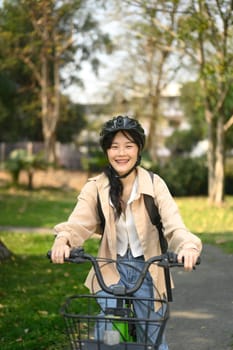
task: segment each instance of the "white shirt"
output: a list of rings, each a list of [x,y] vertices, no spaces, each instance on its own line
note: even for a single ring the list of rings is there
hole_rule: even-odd
[[[138,182],[137,177],[134,182],[130,196],[126,206],[125,213],[122,213],[116,223],[117,243],[117,254],[124,256],[128,248],[130,248],[133,256],[136,257],[143,255],[143,251],[139,240],[133,217],[131,208],[131,204],[135,198],[137,193]]]

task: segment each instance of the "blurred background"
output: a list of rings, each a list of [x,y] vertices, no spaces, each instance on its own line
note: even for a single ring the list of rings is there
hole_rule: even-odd
[[[0,15],[0,157],[1,170],[9,171],[17,183],[21,170],[28,172],[29,186],[33,186],[33,174],[35,169],[53,167],[92,173],[100,170],[105,161],[100,151],[98,143],[99,130],[102,123],[112,117],[121,114],[139,118],[148,136],[143,165],[159,172],[166,180],[174,195],[205,194],[212,203],[222,204],[225,194],[232,194],[233,167],[232,162],[233,139],[232,135],[233,111],[233,45],[232,1],[176,1],[153,1],[127,0],[117,1],[85,0],[56,1],[48,0],[33,1],[1,0]]]
[[[145,129],[147,139],[142,165],[163,177],[176,200],[187,228],[202,238],[205,256],[201,267],[205,277],[196,284],[198,303],[187,303],[184,310],[185,326],[196,333],[185,345],[196,339],[195,349],[205,350],[211,348],[232,349],[232,300],[230,271],[233,247],[233,4],[231,0],[0,0],[0,267],[0,349],[5,350],[23,349],[38,350],[68,349],[63,326],[58,310],[66,295],[85,292],[83,284],[88,268],[66,265],[55,266],[46,259],[46,252],[51,248],[53,240],[52,227],[59,222],[66,220],[76,201],[76,196],[88,177],[101,171],[106,161],[99,146],[99,133],[102,123],[117,115],[127,115],[137,118]],[[195,312],[201,298],[204,306],[196,312],[198,325],[194,326],[186,315]],[[87,250],[95,255],[100,241],[95,238],[87,242]],[[220,274],[222,279],[215,279],[222,253],[227,261]],[[202,310],[214,316],[203,325]],[[184,332],[174,317],[176,337]],[[212,275],[206,263],[215,261]],[[184,302],[188,293],[193,291],[190,285],[185,290]],[[211,294],[213,290],[220,293],[214,300]],[[220,305],[224,311],[223,320],[219,315]],[[217,246],[216,250],[207,248],[211,245]],[[206,299],[199,295],[207,291]]]

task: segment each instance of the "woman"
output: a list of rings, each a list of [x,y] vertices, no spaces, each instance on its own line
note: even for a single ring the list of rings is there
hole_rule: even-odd
[[[55,226],[56,237],[52,249],[52,260],[56,263],[64,263],[64,257],[69,257],[70,248],[83,245],[84,241],[96,232],[100,232],[99,227],[101,223],[97,206],[97,195],[99,196],[105,219],[105,227],[99,250],[98,256],[132,262],[139,265],[143,260],[161,253],[158,232],[155,226],[151,222],[145,207],[143,194],[147,194],[153,197],[158,208],[163,223],[164,233],[168,243],[169,250],[177,253],[179,262],[184,261],[184,269],[188,271],[192,270],[201,251],[202,247],[200,239],[188,231],[183,222],[176,204],[163,180],[155,174],[152,182],[149,172],[139,166],[142,152],[145,142],[145,135],[142,126],[133,118],[118,116],[104,124],[100,136],[100,144],[107,157],[109,165],[101,174],[87,182],[80,193],[77,203],[67,222],[62,223]],[[163,269],[153,266],[138,295],[149,296],[154,292],[151,287],[154,283],[161,296],[166,293]],[[114,266],[107,264],[104,268],[105,283],[110,286],[118,284],[130,285],[128,269]],[[101,292],[96,279],[93,283],[93,270],[88,275],[86,282],[87,287],[94,292]],[[164,339],[160,350],[169,349]],[[156,310],[158,314],[162,310]]]

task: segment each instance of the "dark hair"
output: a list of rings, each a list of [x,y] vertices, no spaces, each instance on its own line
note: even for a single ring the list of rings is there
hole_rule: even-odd
[[[118,218],[121,215],[122,211],[122,205],[121,198],[123,191],[123,186],[121,181],[119,177],[114,170],[111,165],[109,165],[105,168],[104,172],[108,178],[109,179],[110,187],[110,197],[113,204],[116,210],[116,214]],[[135,143],[138,147],[139,151],[137,163],[134,165],[137,166],[140,162],[141,157],[140,152],[141,144],[136,131],[134,130],[120,130],[124,135],[126,137],[131,141],[135,142]],[[119,131],[115,131],[115,132],[110,133],[105,137],[103,145],[103,148],[105,152],[111,147],[113,140],[115,136]]]
[[[141,150],[141,146],[142,147],[140,139],[139,139],[137,131],[134,130],[134,129],[131,129],[127,130],[119,130],[110,133],[105,136],[102,143],[102,147],[105,153],[111,146],[115,136],[119,131],[123,133],[125,137],[132,141],[138,146],[139,150]]]
[[[106,147],[105,145],[106,141],[111,134],[114,134],[118,131],[132,132],[135,137],[132,136],[139,146],[139,149],[142,150],[145,144],[145,134],[144,130],[139,122],[135,119],[131,118],[127,116],[118,116],[108,121],[104,124],[100,133],[100,144],[102,148],[106,151]]]

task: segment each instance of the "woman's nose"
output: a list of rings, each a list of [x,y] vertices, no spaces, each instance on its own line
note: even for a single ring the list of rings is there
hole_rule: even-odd
[[[119,155],[124,155],[125,153],[125,148],[124,147],[120,147],[119,150]]]

